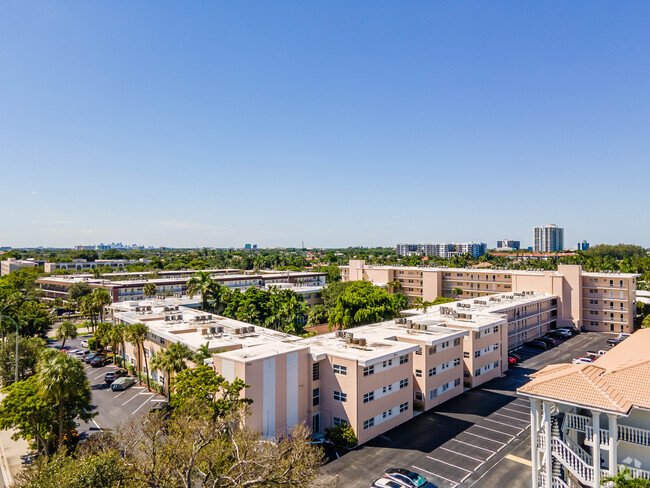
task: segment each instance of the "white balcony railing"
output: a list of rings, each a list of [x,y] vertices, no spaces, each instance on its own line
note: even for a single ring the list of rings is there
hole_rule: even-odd
[[[624,441],[645,446],[650,447],[650,430],[642,429],[618,424],[618,440]]]
[[[568,413],[565,416],[564,425],[564,429],[569,428],[581,432],[585,432],[587,426],[591,425],[591,418],[585,416]]]
[[[552,452],[555,456],[578,480],[584,484],[592,484],[594,480],[594,468],[580,458],[570,447],[557,437],[553,437],[551,440]]]
[[[600,440],[599,438],[601,448],[609,449],[610,445],[610,440],[609,431],[604,429],[600,429]],[[594,430],[592,426],[588,424],[585,431],[586,436],[585,439],[585,444],[593,444],[594,440]]]

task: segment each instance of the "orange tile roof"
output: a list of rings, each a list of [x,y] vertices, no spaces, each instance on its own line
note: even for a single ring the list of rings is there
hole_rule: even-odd
[[[531,375],[532,380],[517,390],[521,394],[552,399],[558,401],[627,414],[633,406],[650,409],[650,329],[642,329],[590,364],[559,364],[551,365]]]

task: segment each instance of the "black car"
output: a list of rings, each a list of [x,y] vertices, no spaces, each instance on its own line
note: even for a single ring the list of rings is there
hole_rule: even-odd
[[[108,358],[100,354],[98,354],[93,357],[90,361],[90,365],[93,367],[101,367],[103,366],[109,362]]]
[[[84,362],[90,364],[92,359],[97,356],[101,354],[100,353],[89,351],[88,351],[84,357]]]
[[[169,404],[169,403],[165,401],[161,401],[154,404],[149,411],[149,415],[162,414],[163,419],[167,420],[171,417],[173,409]]]
[[[537,339],[547,344],[548,347],[552,347],[556,345],[556,341],[550,337],[544,336]]]
[[[572,336],[570,332],[563,330],[553,330],[549,332],[545,335],[547,336],[558,339],[563,339],[563,340],[571,338]]]
[[[534,340],[524,343],[524,346],[535,349],[546,350],[549,346],[544,342],[540,340]]]
[[[107,372],[104,376],[104,381],[108,384],[112,383],[115,380],[121,377],[127,376],[128,371],[122,368],[115,369],[117,370]]]

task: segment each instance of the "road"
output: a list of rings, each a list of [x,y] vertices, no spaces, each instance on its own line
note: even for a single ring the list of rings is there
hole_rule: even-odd
[[[516,389],[528,381],[528,375],[550,364],[569,361],[589,350],[609,349],[605,341],[613,335],[605,333],[584,333],[543,352],[523,348],[517,352],[523,357],[520,365],[510,369],[505,376],[468,391],[422,414],[329,463],[325,468],[327,474],[338,477],[340,488],[366,488],[389,467],[405,467],[421,473],[435,486],[442,488],[491,488],[502,485],[526,488],[531,486],[530,459],[529,405],[527,399],[516,396]]]

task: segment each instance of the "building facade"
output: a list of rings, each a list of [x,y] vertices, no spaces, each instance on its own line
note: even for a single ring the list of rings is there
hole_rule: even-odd
[[[628,273],[602,273],[584,272],[580,265],[559,265],[557,271],[519,270],[390,266],[369,266],[362,260],[350,260],[349,265],[340,267],[343,281],[367,280],[383,287],[388,283],[400,283],[389,288],[402,293],[412,301],[418,297],[426,301],[433,301],[436,297],[473,298],[485,298],[496,294],[532,291],[556,296],[557,312],[556,325],[560,327],[571,326],[593,331],[631,332],[634,328],[634,318],[636,314],[636,281],[639,275]]]
[[[554,224],[548,224],[550,225],[535,227],[534,230],[534,252],[561,252],[564,248],[564,229]]]
[[[600,487],[603,476],[615,476],[621,468],[628,468],[634,477],[650,479],[650,374],[650,359],[647,352],[650,348],[650,329],[642,329],[590,364],[562,364],[550,365],[532,375],[532,380],[517,391],[531,401],[531,444],[532,488]]]
[[[520,249],[520,241],[515,240],[507,238],[509,239],[497,240],[497,251],[511,251]]]
[[[422,255],[439,257],[444,258],[448,258],[457,255],[469,254],[473,257],[479,257],[487,252],[487,243],[467,242],[465,243],[398,243],[396,246],[396,254],[400,256]]]

